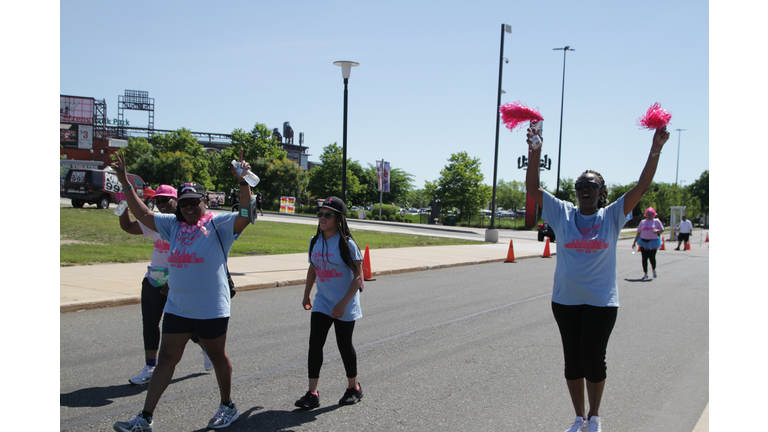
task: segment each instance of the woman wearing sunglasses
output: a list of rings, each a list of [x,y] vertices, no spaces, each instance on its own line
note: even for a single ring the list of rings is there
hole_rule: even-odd
[[[650,206],[645,213],[646,219],[641,221],[637,229],[637,233],[632,246],[634,250],[637,243],[642,248],[641,252],[642,256],[642,265],[644,273],[642,280],[649,280],[648,271],[648,261],[650,261],[652,267],[653,277],[657,278],[656,267],[656,253],[663,243],[661,236],[665,229],[660,220],[656,218],[656,211]]]
[[[637,184],[615,202],[608,204],[606,182],[598,172],[587,170],[577,178],[575,185],[578,207],[554,197],[540,186],[539,169],[527,169],[526,190],[543,210],[543,217],[555,231],[558,245],[552,300],[552,311],[559,328],[563,347],[565,363],[564,373],[571,400],[577,416],[573,426],[565,432],[602,431],[599,411],[606,379],[605,357],[608,340],[616,320],[619,305],[616,258],[616,245],[620,231],[632,210],[638,203],[650,185],[655,174],[662,148],[669,138],[669,132],[664,128],[655,131],[647,161]],[[540,161],[543,140],[539,131],[537,141],[530,127],[526,137],[530,148],[530,160]],[[585,410],[585,386],[590,411]]]
[[[147,209],[130,186],[125,171],[125,156],[118,152],[116,162],[112,166],[123,186],[129,207],[137,220],[169,242],[169,290],[164,312],[158,362],[149,384],[143,410],[128,422],[116,422],[112,427],[117,431],[151,431],[153,426],[152,416],[160,398],[172,379],[176,364],[180,361],[187,343],[195,333],[211,360],[219,388],[221,402],[215,415],[208,423],[209,428],[224,428],[240,416],[231,398],[232,366],[225,347],[230,311],[230,295],[226,269],[227,256],[234,241],[251,221],[238,213],[213,213],[206,210],[205,188],[196,183],[185,183],[178,188],[175,214],[156,214]],[[232,174],[239,180],[241,196],[244,202],[251,202],[251,192],[247,182],[233,170]],[[241,168],[250,169],[249,163],[242,161],[242,148],[240,154]]]
[[[138,375],[129,379],[130,383],[136,385],[147,385],[157,364],[157,354],[160,341],[160,323],[166,302],[169,289],[167,281],[169,241],[163,240],[159,234],[138,221],[131,221],[128,211],[124,211],[119,218],[121,229],[130,234],[153,238],[153,249],[149,268],[142,282],[141,303],[143,334],[143,340],[145,352],[145,366]],[[177,193],[176,189],[168,185],[160,185],[155,192],[154,199],[157,209],[163,214],[174,214],[176,210],[176,201]],[[204,370],[211,370],[213,366],[204,350],[202,350]],[[192,336],[192,342],[199,343],[197,336]]]
[[[343,362],[348,382],[347,389],[338,404],[343,405],[355,404],[364,396],[357,379],[357,358],[355,349],[352,343],[352,337],[356,321],[362,317],[359,299],[363,279],[361,254],[346,223],[347,208],[344,202],[336,197],[329,197],[319,208],[317,234],[310,240],[309,257],[309,265],[306,284],[302,303],[305,310],[311,311],[308,363],[308,390],[304,396],[295,402],[295,406],[306,410],[320,406],[318,387],[319,375],[323,360],[323,349],[330,327],[334,326],[338,348]],[[313,303],[310,299],[312,287],[317,281],[317,291]]]

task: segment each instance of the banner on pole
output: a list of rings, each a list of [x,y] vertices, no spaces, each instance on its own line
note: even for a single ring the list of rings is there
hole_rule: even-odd
[[[378,191],[383,192],[390,193],[390,183],[389,179],[390,169],[390,163],[383,160],[377,161],[378,185]]]
[[[291,197],[281,196],[280,213],[284,213],[295,214],[295,197]]]

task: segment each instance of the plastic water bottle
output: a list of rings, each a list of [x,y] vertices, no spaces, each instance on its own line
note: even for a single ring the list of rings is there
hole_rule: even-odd
[[[114,215],[120,216],[123,214],[127,207],[127,201],[125,200],[125,196],[123,192],[120,192],[116,193],[116,199],[118,200],[118,204],[114,211]]]
[[[126,201],[125,200],[121,200],[118,204],[114,211],[114,215],[120,216],[123,214],[127,207],[128,206]]]
[[[237,174],[244,178],[246,182],[251,186],[249,187],[255,187],[260,181],[259,177],[250,170],[245,170],[240,167],[241,163],[232,159],[232,165],[236,170]]]

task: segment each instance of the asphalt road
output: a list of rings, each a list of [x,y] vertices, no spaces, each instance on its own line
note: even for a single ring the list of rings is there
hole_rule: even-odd
[[[358,405],[343,407],[336,405],[347,384],[332,332],[329,336],[320,384],[321,408],[305,412],[297,411],[292,403],[306,391],[306,355],[310,313],[301,310],[302,286],[243,292],[234,299],[227,346],[234,368],[233,398],[241,414],[229,431],[564,431],[574,417],[562,373],[562,354],[557,328],[550,310],[551,283],[556,259],[529,259],[511,263],[486,264],[377,277],[377,281],[367,283],[362,300],[363,317],[357,324],[355,333],[360,381],[366,395]],[[653,430],[657,432],[691,432],[709,400],[709,253],[671,251],[658,254],[658,279],[641,283],[640,256],[630,254],[629,242],[622,242],[618,256],[621,306],[608,351],[608,378],[601,412],[605,431]],[[127,380],[143,367],[140,307],[135,305],[60,315],[60,430],[76,431],[111,430],[111,423],[131,418],[143,405],[146,387],[129,386]],[[204,372],[198,347],[191,343],[155,413],[155,431],[202,431],[218,405],[218,390],[213,372]]]

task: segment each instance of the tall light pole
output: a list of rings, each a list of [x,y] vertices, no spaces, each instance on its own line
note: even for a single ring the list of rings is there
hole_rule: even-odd
[[[491,211],[491,223],[489,228],[486,232],[486,237],[485,241],[494,243],[498,242],[498,232],[495,228],[496,200],[497,166],[500,119],[500,112],[502,88],[502,79],[503,65],[506,60],[507,64],[509,60],[504,57],[504,33],[511,33],[511,25],[501,24],[501,31],[500,52],[499,69],[499,74],[497,96],[497,103],[495,108],[496,116],[495,146],[493,180]]]
[[[557,198],[559,194],[560,178],[561,155],[562,135],[563,113],[564,97],[564,87],[565,79],[566,61],[566,57],[567,51],[576,51],[570,48],[570,46],[566,46],[562,48],[554,48],[553,50],[564,50],[563,67],[562,89],[561,96],[561,103],[560,124],[559,141],[558,152],[557,175],[556,193],[555,195]]]
[[[676,178],[676,186],[678,183],[679,161],[680,151],[680,142],[681,132],[687,130],[685,129],[677,129],[675,130],[679,132],[678,146],[677,159]]]
[[[347,200],[346,196],[347,172],[346,166],[347,164],[347,119],[348,91],[347,87],[351,69],[351,67],[360,65],[359,63],[350,61],[337,61],[333,64],[342,67],[342,72],[344,87],[344,97],[343,120],[343,155],[342,178],[342,194],[341,198],[346,204]]]

